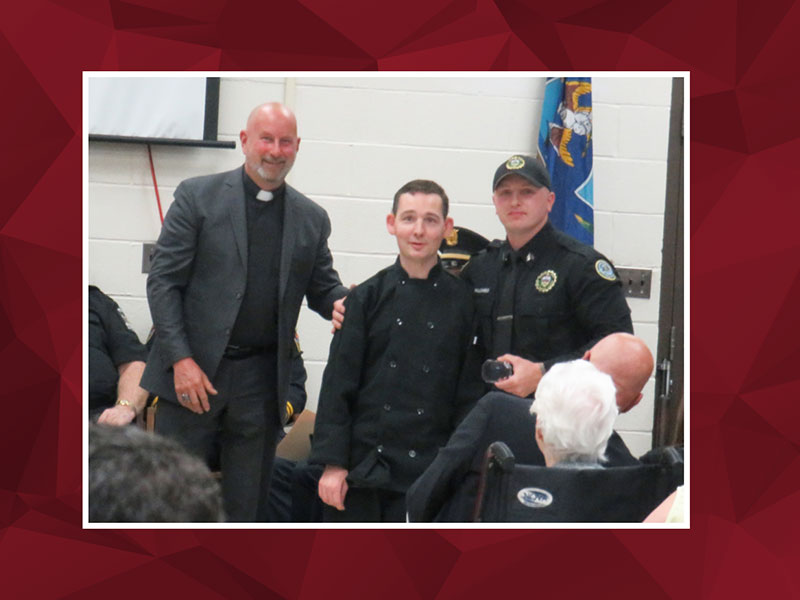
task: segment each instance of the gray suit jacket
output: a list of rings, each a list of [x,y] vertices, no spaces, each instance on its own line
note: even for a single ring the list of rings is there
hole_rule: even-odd
[[[189,179],[179,185],[162,227],[147,282],[148,301],[156,333],[154,343],[142,380],[142,386],[162,398],[175,401],[172,364],[190,355],[213,382],[241,304],[246,283],[247,265],[247,235],[245,197],[241,167],[229,172]],[[347,293],[333,267],[327,240],[330,233],[330,222],[326,211],[287,184],[286,188],[281,256],[278,283],[278,406],[284,406],[291,379],[293,336],[303,296],[308,298],[308,306],[329,320],[333,302]],[[285,411],[280,410],[281,420],[285,420]]]

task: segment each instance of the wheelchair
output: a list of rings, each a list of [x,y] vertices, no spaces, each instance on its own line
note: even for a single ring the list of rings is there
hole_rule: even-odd
[[[666,447],[652,450],[640,458],[641,465],[604,468],[561,468],[516,464],[514,455],[504,442],[493,442],[485,453],[473,515],[474,522],[540,522],[553,523],[640,522],[683,482],[683,447]]]

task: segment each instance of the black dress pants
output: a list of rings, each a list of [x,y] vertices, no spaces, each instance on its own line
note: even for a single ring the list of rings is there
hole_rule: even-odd
[[[179,442],[208,463],[212,464],[218,451],[222,478],[222,491],[227,521],[255,522],[259,513],[266,510],[270,479],[280,425],[279,412],[277,408],[277,362],[274,354],[261,354],[242,359],[223,359],[212,383],[218,392],[216,396],[209,396],[210,413],[196,414],[173,402],[159,401],[156,421],[156,431]]]

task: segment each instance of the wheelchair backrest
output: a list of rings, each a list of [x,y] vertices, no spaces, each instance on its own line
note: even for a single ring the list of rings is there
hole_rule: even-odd
[[[544,467],[540,466],[516,465],[510,470],[491,468],[487,474],[485,495],[480,519],[485,522],[640,522],[683,482],[683,461],[673,461],[669,463],[645,464],[634,466],[603,468]]]

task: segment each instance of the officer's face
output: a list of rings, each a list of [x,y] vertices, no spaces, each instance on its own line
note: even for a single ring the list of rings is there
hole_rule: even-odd
[[[245,167],[247,173],[260,186],[267,189],[274,189],[281,185],[294,164],[300,140],[297,136],[295,119],[291,115],[272,107],[265,107],[249,120],[246,129],[240,133],[242,148],[246,158]]]
[[[387,228],[392,235],[396,236],[399,250],[402,257],[417,261],[428,261],[436,258],[443,238],[451,232],[453,222],[451,218],[444,218],[442,211],[442,198],[437,194],[415,193],[405,193],[398,198],[397,213],[387,215]]]
[[[498,216],[508,233],[515,236],[533,237],[546,223],[555,198],[554,194],[544,187],[537,188],[521,176],[515,175],[508,175],[500,182],[493,195],[493,200]]]

